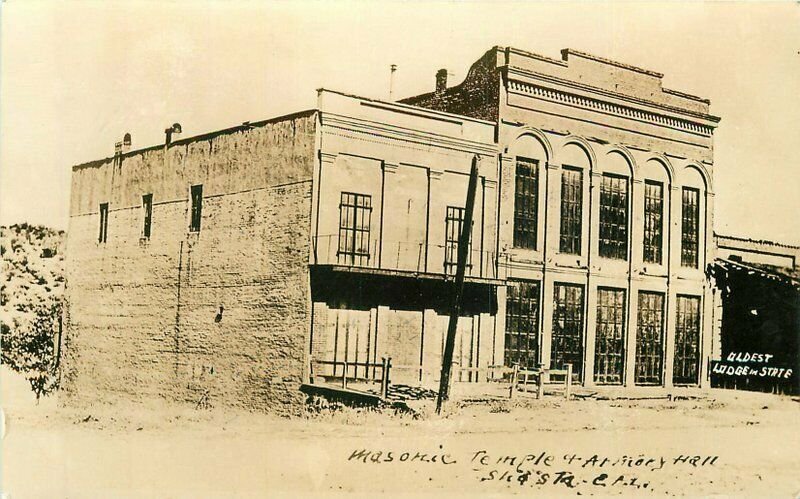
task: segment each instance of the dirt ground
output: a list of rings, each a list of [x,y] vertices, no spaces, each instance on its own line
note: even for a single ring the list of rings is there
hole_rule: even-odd
[[[727,391],[687,391],[674,400],[565,400],[551,395],[541,402],[521,394],[512,401],[502,399],[451,403],[444,417],[425,414],[421,417],[349,409],[292,419],[242,412],[130,405],[123,407],[97,406],[80,410],[59,408],[52,398],[40,402],[8,398],[7,381],[3,387],[4,428],[1,489],[11,498],[92,497],[233,497],[374,496],[375,491],[395,495],[492,497],[511,494],[544,496],[659,496],[664,495],[797,497],[800,492],[800,403],[788,397]]]

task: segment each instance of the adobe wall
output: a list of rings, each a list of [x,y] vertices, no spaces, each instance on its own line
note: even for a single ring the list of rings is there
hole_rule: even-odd
[[[310,299],[308,269],[311,190],[316,115],[310,113],[244,127],[172,143],[166,155],[163,146],[75,167],[73,175],[71,215],[67,247],[67,299],[69,310],[65,342],[63,389],[68,404],[81,405],[97,401],[111,402],[119,398],[144,402],[157,399],[195,404],[205,398],[211,406],[223,405],[288,414],[301,411],[305,351],[309,332]],[[203,212],[201,232],[188,233],[189,188],[203,183]],[[141,195],[153,192],[152,235],[142,239]],[[109,202],[108,242],[98,243],[99,203]]]

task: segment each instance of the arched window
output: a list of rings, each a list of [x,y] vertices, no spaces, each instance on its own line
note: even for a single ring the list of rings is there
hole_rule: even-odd
[[[564,148],[560,156],[562,160],[561,183],[560,237],[559,248],[561,253],[572,254],[581,254],[582,249],[583,219],[583,207],[584,177],[590,171],[590,161],[586,151],[574,143],[569,143]]]
[[[628,256],[629,222],[629,184],[630,166],[626,159],[619,153],[614,152],[607,155],[601,163],[603,171],[600,188],[599,241],[599,255],[606,258],[627,260]]]
[[[689,268],[698,268],[701,260],[702,242],[704,235],[703,227],[701,223],[701,214],[704,207],[705,182],[702,175],[695,167],[690,166],[681,171],[681,209],[680,213],[681,221],[681,266]]]
[[[515,156],[514,226],[513,239],[513,247],[518,248],[537,250],[539,236],[540,179],[547,160],[547,153],[545,148],[539,140],[531,135],[523,135],[516,140],[511,149]]]
[[[670,176],[667,167],[660,160],[649,160],[643,166],[644,184],[643,227],[642,253],[644,262],[659,265],[663,264],[667,238],[668,225],[664,222],[667,211],[668,196],[670,183]]]

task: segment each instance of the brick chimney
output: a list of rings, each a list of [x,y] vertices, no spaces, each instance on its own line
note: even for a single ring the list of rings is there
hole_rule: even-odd
[[[165,146],[169,146],[172,142],[173,135],[178,135],[182,133],[182,128],[179,123],[175,123],[170,127],[165,130]]]
[[[447,78],[448,74],[447,69],[443,69],[438,70],[436,74],[436,84],[435,91],[437,94],[442,93],[446,90],[447,86]]]

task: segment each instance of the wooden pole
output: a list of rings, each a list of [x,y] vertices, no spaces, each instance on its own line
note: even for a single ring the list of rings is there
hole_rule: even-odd
[[[514,393],[516,390],[517,381],[518,373],[518,368],[519,370],[518,364],[515,363],[513,367],[513,371],[511,377],[509,399],[513,399],[514,397]]]
[[[539,374],[538,378],[537,397],[539,400],[543,399],[544,393],[544,386],[545,368],[543,363],[539,365]]]
[[[436,412],[440,414],[444,402],[449,399],[453,353],[458,320],[460,313],[466,266],[468,254],[478,176],[478,155],[473,158],[464,213],[464,217],[458,243],[458,256],[456,273],[453,292],[453,297],[443,358]]]
[[[566,400],[570,400],[571,391],[572,375],[572,365],[573,364],[569,363],[565,365],[566,371],[565,392],[565,396]]]
[[[389,363],[386,357],[382,357],[382,366],[381,389],[381,398],[386,399],[388,391],[388,367]]]

